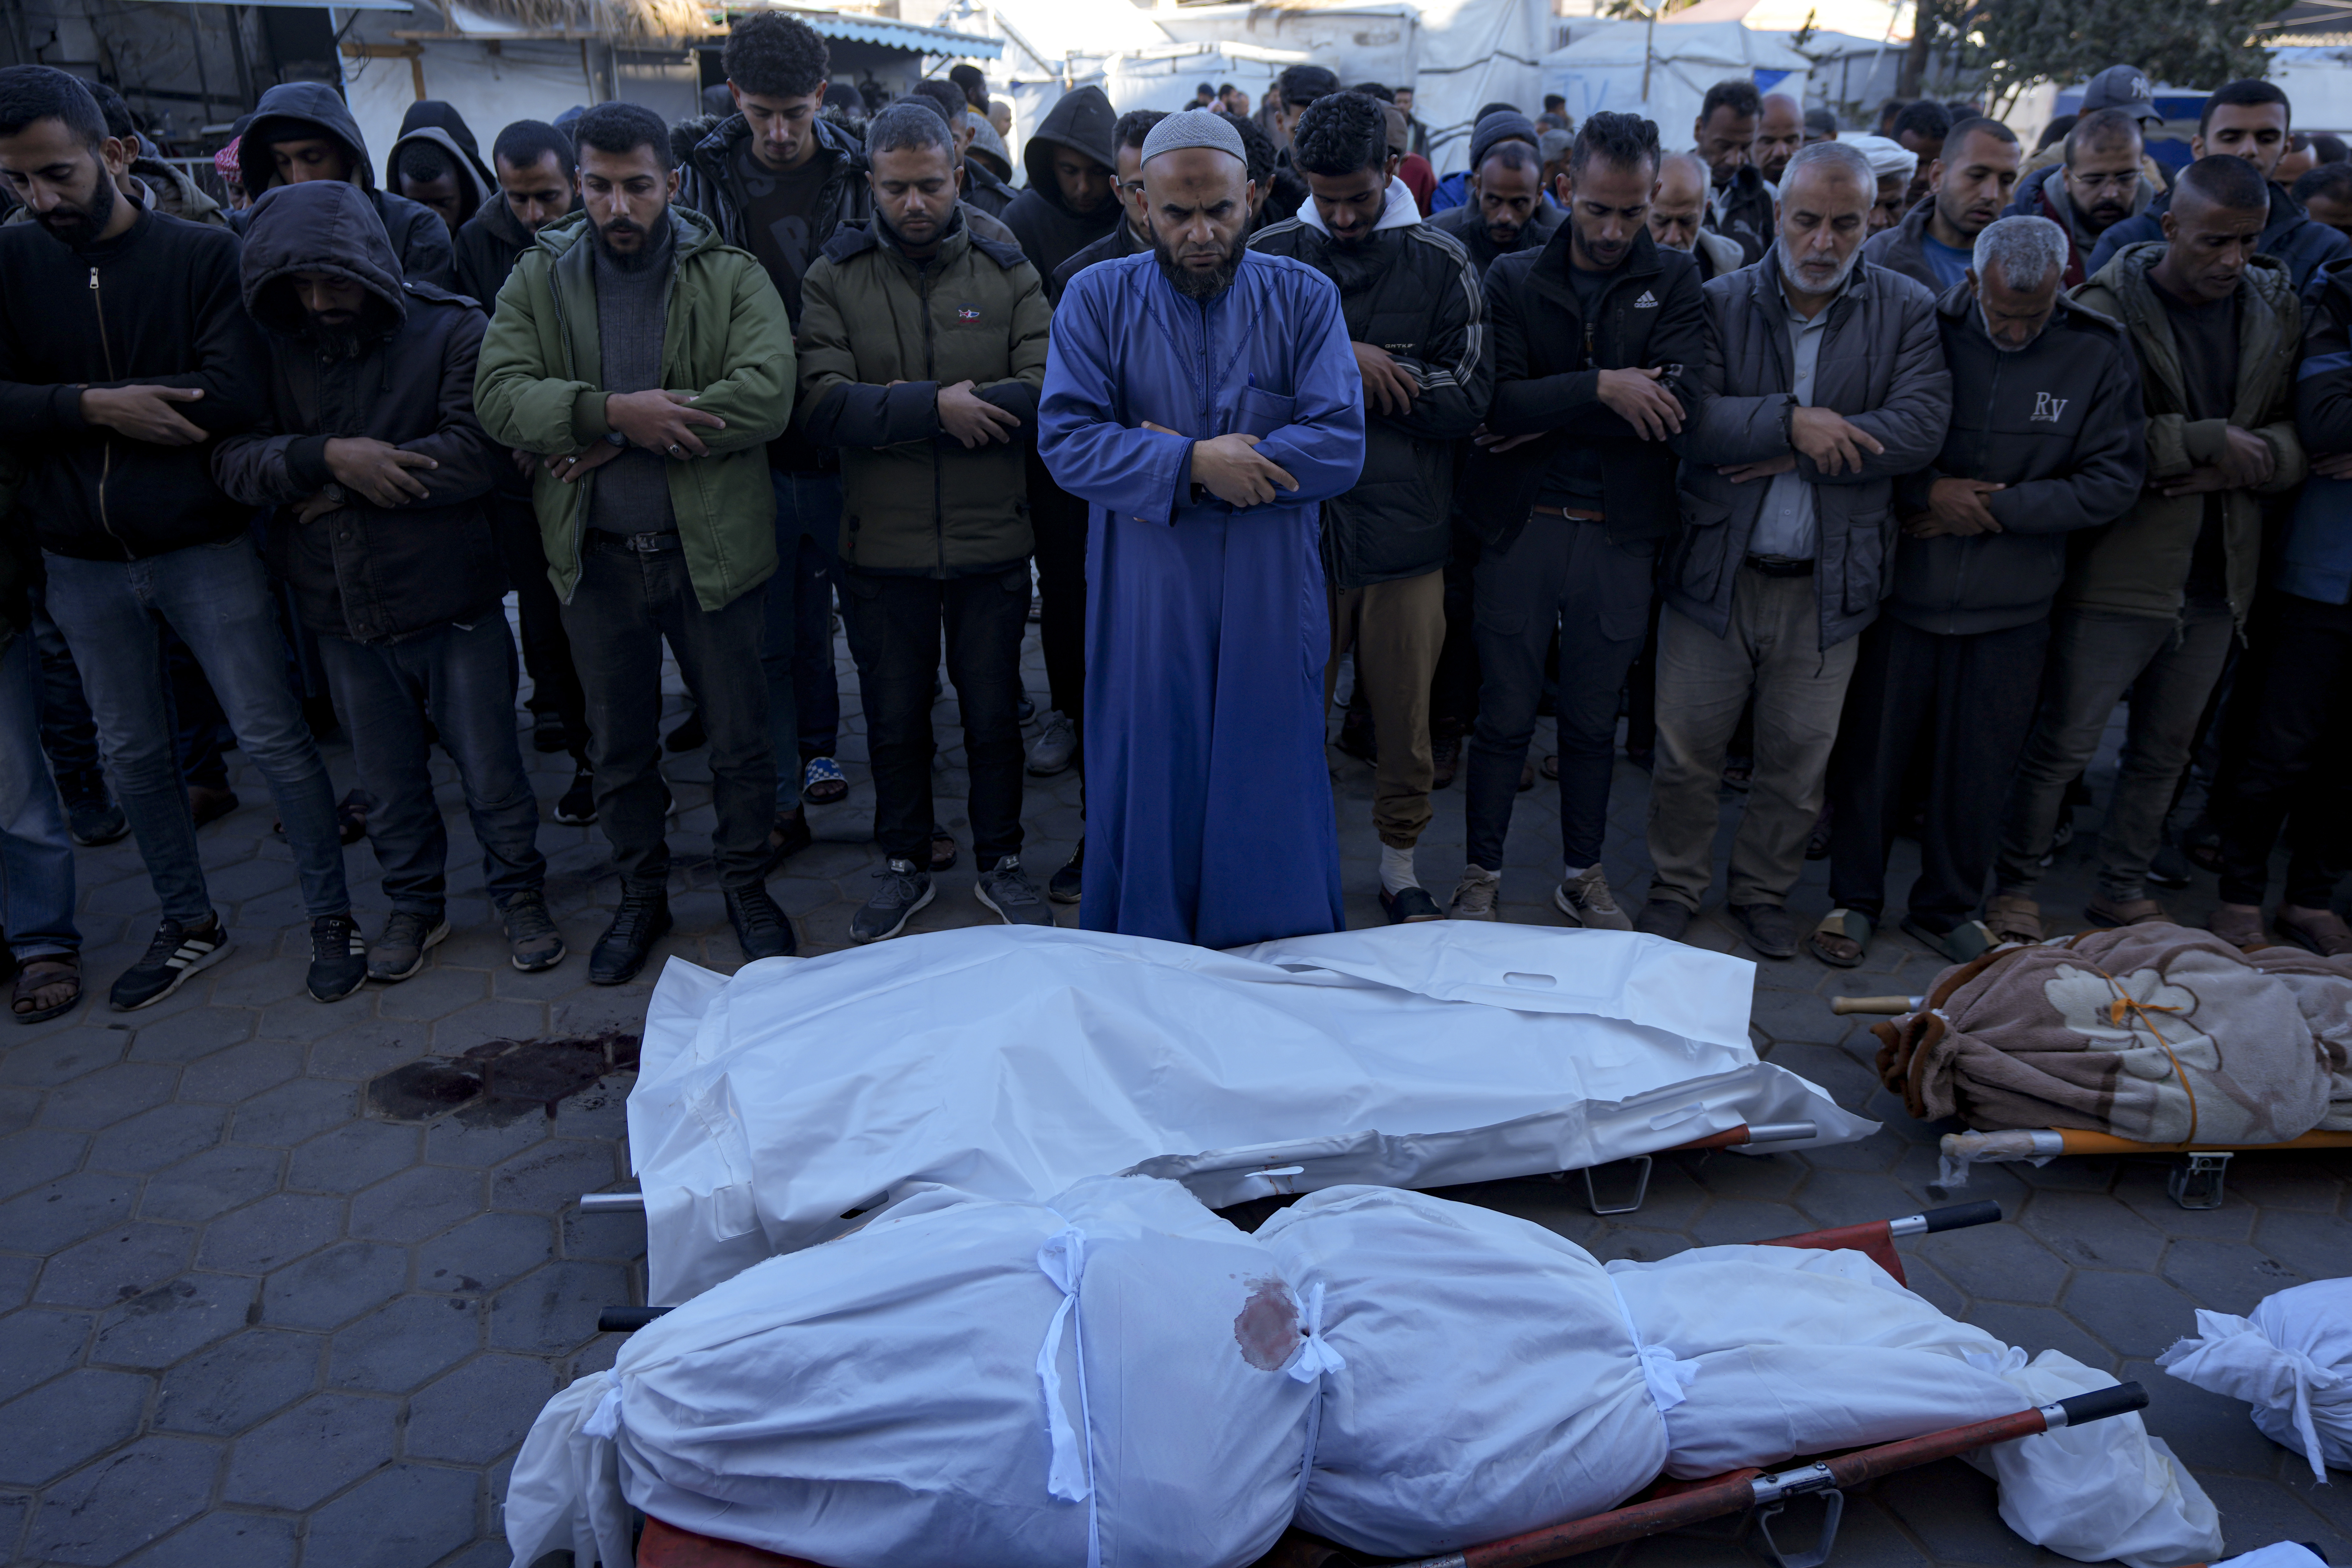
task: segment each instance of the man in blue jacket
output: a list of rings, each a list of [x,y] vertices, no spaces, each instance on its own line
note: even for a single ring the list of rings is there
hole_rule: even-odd
[[[1366,444],[1361,381],[1336,288],[1302,263],[1246,249],[1251,189],[1240,135],[1213,114],[1176,114],[1153,128],[1141,160],[1155,250],[1094,266],[1074,278],[1057,310],[1040,413],[1040,453],[1057,483],[1090,504],[1086,723],[1088,805],[1082,926],[1221,947],[1343,927],[1334,813],[1324,752],[1323,670],[1329,638],[1319,549],[1319,507],[1358,483]]]
[[[2289,146],[2292,109],[2285,92],[2266,80],[2234,81],[2215,91],[2206,102],[2191,148],[2195,159],[2214,155],[2238,156],[2251,162],[2269,185],[2269,214],[2256,243],[2255,254],[2274,258],[2290,268],[2295,289],[2300,293],[2321,266],[2352,255],[2352,239],[2312,219],[2272,174]],[[2138,215],[2108,227],[2085,267],[2095,277],[2118,251],[2133,244],[2163,240],[2162,216],[2170,208],[2171,192],[2157,196]]]

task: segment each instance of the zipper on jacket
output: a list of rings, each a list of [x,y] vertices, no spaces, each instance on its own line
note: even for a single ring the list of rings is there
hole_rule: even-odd
[[[928,262],[917,264],[919,312],[923,325],[925,377],[935,384],[935,404],[938,377],[935,361],[935,337],[930,306],[931,280]],[[931,457],[934,499],[935,572],[940,578],[946,579],[943,510],[944,506],[941,452],[935,445]]]
[[[129,547],[112,530],[106,503],[106,489],[110,477],[112,441],[110,436],[101,439],[101,471],[97,492],[98,510],[101,529],[122,548],[126,561],[135,558]],[[101,285],[100,269],[94,263],[89,269],[89,288],[108,380],[119,380],[111,357],[110,343],[104,324]]]

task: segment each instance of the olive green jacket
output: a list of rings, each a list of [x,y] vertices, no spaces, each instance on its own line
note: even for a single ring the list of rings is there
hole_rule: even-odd
[[[698,431],[710,455],[671,464],[668,489],[688,570],[700,606],[713,613],[764,583],[778,569],[766,446],[789,423],[796,363],[786,310],[765,270],[750,253],[724,245],[701,214],[672,205],[677,244],[667,304],[661,378],[666,388],[697,395],[696,408],[721,416],[725,427]],[[503,445],[546,456],[577,452],[608,435],[599,364],[593,240],[584,213],[577,212],[541,231],[502,287],[479,354],[475,412],[492,438]],[[567,485],[541,467],[533,477],[533,497],[551,581],[568,604],[578,583],[583,536],[595,471]]]

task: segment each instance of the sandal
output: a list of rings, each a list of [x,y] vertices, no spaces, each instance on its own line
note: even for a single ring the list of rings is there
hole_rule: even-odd
[[[944,872],[955,865],[958,856],[958,848],[955,839],[942,828],[935,827],[930,841],[929,869],[933,874]]]
[[[2101,894],[2094,898],[2084,908],[2084,917],[2096,926],[2112,929],[2146,923],[2170,923],[2170,917],[2159,901],[2146,897],[2119,902]]]
[[[354,788],[347,793],[337,804],[337,817],[341,842],[345,846],[354,845],[366,837],[371,799],[363,790]]]
[[[1541,776],[1548,780],[1558,781],[1559,777],[1559,756],[1556,753],[1545,755],[1540,767]]]
[[[2283,905],[2274,919],[2273,924],[2278,933],[2319,956],[2333,958],[2352,954],[2352,928],[2331,910],[2308,911],[2313,918],[2304,921],[2289,920],[2288,906]]]
[[[1968,920],[1945,933],[1934,932],[1907,915],[1901,923],[1902,930],[1954,964],[1967,964],[2000,943],[1982,921]]]
[[[12,1016],[19,1025],[36,1025],[64,1015],[81,1003],[82,994],[78,955],[68,953],[42,954],[22,961],[15,984],[12,1001]],[[65,998],[44,1005],[38,998],[64,988]]]
[[[828,754],[809,758],[805,765],[801,793],[803,801],[816,805],[830,805],[845,798],[849,786],[835,759]]]
[[[1875,921],[1868,915],[1847,909],[1834,909],[1825,915],[1807,939],[1807,947],[1819,961],[1835,967],[1854,968],[1862,963],[1875,930]],[[1851,944],[1853,950],[1849,955],[1842,947],[1831,948],[1831,942]]]
[[[1999,941],[2037,944],[2045,939],[2037,900],[2029,894],[2004,892],[1995,895],[1987,904],[1984,924]]]

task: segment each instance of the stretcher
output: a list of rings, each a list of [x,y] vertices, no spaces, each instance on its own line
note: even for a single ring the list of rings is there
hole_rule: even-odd
[[[1976,1163],[2048,1159],[2074,1155],[2179,1156],[2168,1174],[2168,1194],[2184,1210],[2216,1209],[2223,1205],[2228,1167],[2235,1154],[2352,1150],[2352,1131],[2311,1131],[2285,1141],[2260,1144],[2199,1142],[2159,1143],[2137,1141],[2091,1130],[2050,1128],[1966,1131],[1943,1135],[1939,1142],[1941,1166],[1939,1185],[1948,1189],[1965,1185],[1969,1166]],[[1832,998],[1832,1012],[1837,1016],[1862,1015],[1898,1016],[1917,1012],[1929,1004],[1926,996],[1888,995]]]
[[[1845,1489],[1896,1472],[1997,1444],[2146,1408],[2148,1397],[2137,1383],[2126,1383],[1996,1418],[1765,1470],[1748,1468],[1698,1481],[1661,1480],[1619,1508],[1507,1539],[1412,1562],[1403,1568],[1512,1568],[1547,1563],[1734,1515],[1743,1515],[1755,1544],[1773,1568],[1820,1568],[1833,1552]],[[1998,1203],[1979,1202],[1902,1217],[1772,1238],[1759,1245],[1864,1252],[1899,1282],[1906,1279],[1895,1239],[1997,1222],[2002,1215]],[[690,1531],[647,1516],[635,1551],[640,1568],[823,1568],[801,1559]],[[1348,1568],[1365,1560],[1293,1529],[1256,1568]],[[1772,1526],[1792,1499],[1818,1496],[1824,1506],[1819,1539],[1804,1552],[1786,1552],[1775,1542]],[[663,1308],[619,1307],[606,1309],[598,1324],[603,1331],[632,1331],[668,1310]]]

